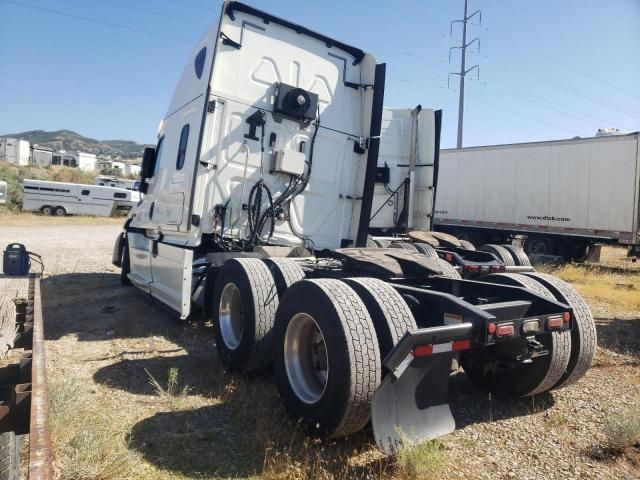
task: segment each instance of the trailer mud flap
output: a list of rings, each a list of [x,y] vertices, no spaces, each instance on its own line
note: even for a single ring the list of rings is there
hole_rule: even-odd
[[[388,454],[394,453],[404,445],[417,443],[451,433],[455,430],[455,423],[447,399],[451,363],[457,352],[470,348],[471,341],[462,337],[468,335],[472,326],[468,323],[460,325],[429,328],[407,333],[383,363],[389,372],[374,394],[372,401],[372,423],[375,440],[380,450]]]
[[[453,353],[423,358],[414,358],[404,372],[397,379],[391,374],[387,376],[373,396],[372,405],[372,422],[375,440],[381,451],[388,454],[395,452],[406,442],[417,443],[453,432],[455,428],[455,423],[447,401],[448,383]]]

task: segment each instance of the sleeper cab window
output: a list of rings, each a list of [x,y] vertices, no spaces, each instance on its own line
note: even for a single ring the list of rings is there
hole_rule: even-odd
[[[206,54],[207,50],[204,46],[199,52],[195,58],[194,65],[196,75],[199,80],[202,75],[204,68],[206,58]]]
[[[176,170],[181,170],[184,164],[187,148],[189,133],[189,124],[186,124],[182,129],[179,144],[177,157],[176,164]]]

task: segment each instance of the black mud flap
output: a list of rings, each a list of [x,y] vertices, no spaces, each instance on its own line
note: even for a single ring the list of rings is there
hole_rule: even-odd
[[[372,422],[375,440],[380,450],[387,454],[395,453],[404,443],[417,443],[451,433],[455,430],[455,423],[447,399],[449,377],[454,353],[450,352],[424,357],[416,357],[408,353],[408,366],[401,372],[402,364],[396,369],[397,379],[394,373],[388,374],[374,394],[372,402]]]
[[[452,362],[457,353],[470,348],[473,328],[473,323],[455,323],[407,332],[385,359],[383,363],[388,373],[374,394],[372,401],[372,425],[376,442],[380,450],[388,454],[394,453],[404,445],[417,443],[451,433],[455,430],[455,423],[447,400],[449,380]]]

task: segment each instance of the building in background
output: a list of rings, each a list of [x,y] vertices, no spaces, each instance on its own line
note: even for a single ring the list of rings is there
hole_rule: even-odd
[[[137,164],[133,164],[127,163],[125,166],[125,175],[130,176],[139,177],[141,172],[141,165]]]
[[[66,166],[74,168],[78,168],[85,171],[95,171],[98,165],[97,158],[95,154],[86,153],[77,151],[78,152],[69,152],[62,150],[53,153],[52,160],[52,165],[57,165]]]
[[[30,163],[37,165],[48,165],[52,164],[53,151],[45,148],[39,147],[37,145],[33,145],[31,149],[31,158]]]
[[[0,138],[0,161],[4,161],[12,164],[21,165],[28,165],[30,154],[30,145],[28,141],[16,138]]]

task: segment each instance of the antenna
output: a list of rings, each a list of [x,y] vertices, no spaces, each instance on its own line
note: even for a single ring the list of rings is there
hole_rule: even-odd
[[[477,10],[468,16],[468,0],[464,0],[464,18],[451,21],[450,26],[450,36],[452,36],[454,23],[462,23],[463,27],[463,33],[461,46],[451,47],[449,53],[449,61],[451,61],[451,51],[457,49],[461,49],[461,58],[460,71],[451,73],[448,75],[455,75],[459,76],[459,104],[458,119],[457,142],[457,148],[462,148],[463,134],[464,108],[465,80],[465,76],[475,68],[479,79],[480,71],[478,64],[466,69],[466,49],[477,41],[478,49],[478,53],[480,50],[480,39],[477,37],[467,43],[467,22],[478,14],[480,25],[482,21],[482,15],[480,10]]]

